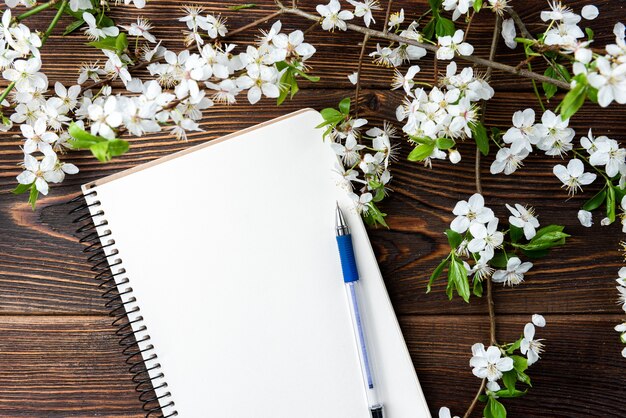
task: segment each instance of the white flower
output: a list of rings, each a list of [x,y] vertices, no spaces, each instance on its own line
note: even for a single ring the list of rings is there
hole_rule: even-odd
[[[619,295],[618,304],[620,304],[623,310],[626,312],[626,287],[620,286],[618,286],[616,287],[620,294]]]
[[[248,69],[247,74],[240,76],[237,80],[238,87],[245,89],[249,89],[247,96],[250,103],[254,104],[260,100],[262,95],[271,98],[279,97],[280,93],[278,86],[276,84],[278,81],[278,72],[275,67],[261,66],[250,66]]]
[[[107,73],[111,75],[115,78],[119,77],[125,85],[129,82],[132,78],[128,70],[126,65],[122,62],[120,57],[114,52],[109,50],[103,50],[103,52],[108,58],[107,62],[105,63],[104,70]]]
[[[353,72],[353,73],[347,76],[350,82],[354,85],[356,85],[359,78],[359,73],[357,72]]]
[[[354,15],[357,17],[363,17],[365,25],[369,27],[371,23],[376,23],[372,15],[372,10],[380,10],[378,0],[365,0],[362,2],[352,0],[348,0],[348,3],[355,7]]]
[[[475,223],[480,223],[482,224],[490,222],[494,217],[494,213],[491,209],[484,206],[484,200],[481,194],[476,193],[469,198],[468,201],[458,201],[453,210],[453,214],[458,216],[452,221],[450,228],[458,233],[463,233],[468,230],[471,225]]]
[[[582,161],[578,159],[571,159],[566,167],[560,164],[553,167],[553,172],[558,179],[563,183],[563,187],[566,187],[570,195],[574,195],[578,190],[582,190],[582,186],[590,184],[596,179],[597,175],[594,173],[584,173],[584,165]]]
[[[360,214],[365,213],[369,210],[369,204],[373,198],[372,194],[368,192],[359,195],[350,192],[350,196],[354,203],[356,211]]]
[[[54,183],[59,183],[63,181],[66,174],[75,174],[79,171],[77,167],[73,164],[61,162],[57,158],[54,168],[45,176],[47,181]]]
[[[539,149],[545,151],[546,155],[561,155],[569,151],[573,148],[571,142],[575,134],[574,130],[568,127],[569,119],[563,120],[560,115],[556,115],[552,111],[548,110],[542,115],[542,123],[536,125],[537,132],[537,136],[541,138],[537,145]]]
[[[46,131],[46,123],[44,119],[40,118],[35,122],[34,126],[23,124],[20,127],[22,134],[26,139],[24,146],[24,151],[26,154],[30,154],[38,150],[44,153],[50,151],[52,145],[58,138],[57,134]]]
[[[548,4],[549,4],[551,11],[542,11],[540,15],[541,18],[544,22],[552,20],[561,21],[573,22],[577,22],[581,19],[576,14],[572,12],[570,8],[562,4],[561,0],[550,0]]]
[[[88,12],[84,12],[82,16],[84,21],[88,24],[88,27],[84,29],[86,34],[90,40],[97,40],[102,38],[111,37],[116,37],[119,33],[119,29],[115,26],[111,26],[107,27],[99,28],[96,22],[95,18],[92,14]]]
[[[499,149],[497,153],[494,161],[490,167],[491,174],[497,174],[502,172],[506,175],[510,175],[514,172],[522,165],[522,161],[527,157],[529,153],[527,149],[523,149],[518,153],[514,153],[510,148],[504,147]]]
[[[468,56],[472,54],[474,50],[473,46],[466,42],[463,42],[464,38],[464,31],[459,29],[455,33],[453,36],[445,36],[437,38],[439,47],[436,54],[437,58],[443,60],[452,60],[456,52],[460,55]]]
[[[555,28],[550,29],[546,34],[543,42],[547,45],[552,45],[569,46],[575,44],[578,38],[584,37],[584,32],[576,24],[572,23],[563,22],[557,24]]]
[[[340,144],[335,142],[331,143],[332,148],[338,156],[342,157],[342,159],[347,167],[351,167],[355,164],[360,160],[360,155],[359,151],[365,148],[365,146],[358,144],[357,140],[354,135],[351,133],[347,135],[345,141],[345,145]]]
[[[469,9],[473,4],[473,0],[444,0],[443,5],[444,10],[449,11],[453,11],[452,20],[456,20],[462,15],[467,14]]]
[[[202,15],[205,9],[199,6],[191,5],[183,6],[182,9],[186,15],[178,19],[178,21],[185,22],[189,30],[195,30],[200,27],[206,30],[208,26],[207,25],[207,18]]]
[[[546,323],[546,321],[544,317],[542,315],[538,314],[533,314],[532,317],[532,323],[536,326],[541,327],[545,327]]]
[[[139,17],[136,23],[134,21],[130,26],[120,25],[127,30],[129,35],[134,36],[140,36],[152,43],[156,43],[156,39],[151,33],[150,35],[149,30],[153,28],[148,19],[143,18]]]
[[[48,195],[48,181],[51,181],[54,177],[53,171],[57,161],[56,153],[52,152],[45,155],[40,163],[34,156],[27,154],[24,157],[24,166],[25,170],[17,176],[17,181],[21,184],[28,185],[34,182],[37,190],[44,195]]]
[[[120,127],[123,119],[123,116],[118,106],[116,98],[110,95],[103,104],[93,104],[89,105],[88,110],[89,117],[93,122],[90,127],[92,135],[100,135],[105,138],[110,139],[115,139],[115,133],[112,128]]]
[[[509,205],[505,205],[512,214],[509,218],[509,222],[510,224],[523,229],[525,237],[528,240],[532,239],[536,234],[536,230],[540,225],[537,219],[534,215],[534,209],[531,207],[524,207],[519,204],[515,204],[515,209]]]
[[[599,137],[594,143],[596,151],[591,154],[589,161],[592,166],[605,166],[605,171],[609,177],[615,177],[618,173],[626,171],[626,149],[620,148],[618,142],[612,139],[608,139],[601,141]]]
[[[470,366],[473,368],[472,373],[476,376],[482,379],[486,378],[489,382],[494,382],[502,378],[503,373],[513,369],[513,359],[507,357],[501,358],[501,350],[496,346],[491,346],[486,349],[483,343],[477,343],[472,346],[472,352],[473,356],[470,360]]]
[[[38,70],[41,68],[41,60],[38,58],[33,58],[26,60],[17,60],[13,62],[13,68],[10,68],[3,71],[2,76],[6,79],[15,83],[15,88],[19,91],[30,91],[36,89],[46,89],[48,85],[47,77]]]
[[[616,64],[611,64],[606,57],[601,56],[596,59],[596,68],[598,72],[593,72],[588,74],[587,78],[590,85],[598,89],[598,102],[602,107],[606,107],[614,100],[620,104],[626,103],[626,63]]]
[[[70,110],[74,109],[77,103],[78,97],[81,91],[80,85],[73,85],[67,89],[60,82],[56,82],[54,88],[57,95],[62,102],[63,106],[62,113],[65,113]]]
[[[392,85],[392,90],[394,90],[402,87],[407,95],[412,96],[411,91],[414,85],[413,79],[420,70],[420,66],[416,65],[408,67],[406,75],[402,75],[402,73],[396,69],[394,71],[395,75],[391,85]]]
[[[520,284],[524,278],[524,274],[532,268],[533,264],[530,262],[526,262],[522,263],[518,257],[512,257],[508,259],[506,270],[498,270],[493,273],[492,278],[493,282],[500,283],[511,286]]]
[[[578,219],[582,226],[589,227],[591,227],[593,223],[592,218],[592,213],[588,211],[584,210],[579,210],[577,215]]]
[[[124,4],[127,5],[131,4],[131,1],[135,6],[136,8],[140,9],[144,7],[145,7],[146,1],[147,0],[124,0]]]
[[[535,331],[535,326],[531,323],[526,323],[524,330],[524,336],[522,340],[520,345],[520,349],[521,353],[527,355],[528,362],[528,366],[534,364],[540,357],[540,355],[543,351],[543,344],[541,343],[542,339],[534,339]]]
[[[228,32],[227,28],[225,24],[225,20],[219,14],[217,17],[213,15],[207,15],[206,20],[206,29],[209,36],[214,39],[219,36],[224,37]]]
[[[502,31],[501,33],[506,45],[511,49],[515,49],[517,45],[517,41],[515,41],[516,36],[516,28],[513,19],[505,19],[502,23]]]
[[[90,0],[70,0],[70,8],[73,12],[77,12],[79,10],[86,10],[91,9],[92,5]]]
[[[622,357],[626,358],[626,347],[622,349],[621,353]]]
[[[287,57],[296,54],[301,58],[302,62],[310,57],[317,51],[311,44],[304,42],[304,32],[297,30],[288,35],[284,34],[278,34],[272,38],[272,44],[276,47],[272,54],[274,61],[283,61]]]
[[[441,407],[439,411],[439,418],[460,418],[458,416],[452,417],[451,417],[451,413],[448,407]]]
[[[449,150],[448,158],[452,164],[456,164],[460,162],[461,160],[461,155],[459,151],[455,149],[451,149],[453,150]]]
[[[537,144],[538,140],[535,124],[535,113],[532,108],[528,108],[522,111],[516,111],[513,116],[512,120],[514,127],[508,129],[502,138],[505,143],[511,144],[511,153],[518,154],[524,149],[531,153],[533,149],[531,144]]]
[[[98,66],[97,62],[93,64],[89,63],[85,63],[81,64],[77,81],[78,84],[82,84],[89,79],[95,82],[100,81],[100,76],[106,74],[106,72]]]
[[[492,249],[500,247],[503,243],[504,237],[503,232],[497,231],[498,223],[498,218],[494,218],[489,221],[486,226],[480,223],[475,223],[470,226],[469,230],[473,238],[468,245],[468,250],[472,253],[477,253],[488,247]]]
[[[470,273],[474,275],[475,280],[483,280],[490,277],[493,273],[496,270],[490,266],[489,261],[494,257],[494,252],[491,247],[487,247],[479,253],[479,259],[471,269]]]
[[[326,5],[316,5],[316,11],[324,18],[322,22],[322,28],[325,30],[333,30],[337,28],[344,31],[348,29],[347,28],[345,21],[350,20],[354,17],[352,12],[346,10],[340,11],[341,7],[338,0],[332,0]]]
[[[581,11],[581,14],[584,19],[591,20],[595,19],[599,14],[599,11],[597,7],[593,5],[584,5]]]
[[[388,26],[391,28],[398,26],[404,22],[404,11],[402,7],[399,12],[395,12],[390,15],[389,17]]]

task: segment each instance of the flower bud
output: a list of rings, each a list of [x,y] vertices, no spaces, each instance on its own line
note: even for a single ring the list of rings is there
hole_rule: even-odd
[[[452,164],[456,164],[460,162],[461,160],[461,154],[458,152],[459,151],[454,149],[449,151],[449,159]]]

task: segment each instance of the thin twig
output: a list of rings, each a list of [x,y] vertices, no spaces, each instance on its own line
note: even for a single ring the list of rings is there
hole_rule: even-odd
[[[493,292],[491,279],[486,279],[486,288],[487,286],[486,296],[488,307],[489,317],[490,345],[497,345],[496,335],[495,306],[493,300]],[[489,56],[489,60],[493,61],[495,58],[496,51],[501,29],[501,19],[500,15],[496,14],[496,18]],[[475,161],[475,176],[476,192],[482,195],[481,174],[480,166],[481,158],[481,153],[477,147]],[[484,390],[486,385],[486,379],[482,379],[481,384],[476,394],[464,415],[463,418],[468,418],[471,414],[476,406],[478,401]],[[486,100],[481,103],[481,111],[480,122],[484,123],[486,107]],[[485,80],[489,81],[491,77],[492,68],[488,68],[485,75]]]
[[[463,418],[469,418],[469,417],[473,411],[477,403],[480,396],[484,390],[486,385],[486,379],[482,379],[481,384],[477,392],[477,393],[465,414],[464,414]]]
[[[571,87],[569,83],[526,70],[516,68],[512,66],[473,56],[468,56],[458,55],[456,58],[485,67],[494,69],[517,75],[522,77],[536,80],[540,82],[545,82],[556,86],[565,90],[570,90]],[[391,33],[386,33],[346,22],[346,28],[359,33],[366,34],[373,38],[385,39],[423,48],[431,52],[436,52],[438,48],[434,45],[420,42]],[[310,20],[319,21],[319,16],[317,16],[302,10],[284,6],[280,0],[275,0],[276,3],[284,12],[297,15]]]
[[[523,36],[525,38],[534,40],[535,38],[530,32],[527,28],[520,16],[517,13],[512,7],[507,7],[505,10],[511,17]]]
[[[388,23],[391,11],[393,0],[389,0],[387,6],[387,8],[383,26],[383,32],[385,35],[388,31]]]
[[[365,34],[363,38],[361,49],[358,62],[357,73],[357,79],[355,89],[355,100],[354,104],[355,112],[355,118],[358,118],[359,102],[360,85],[361,77],[361,73],[364,55],[366,49],[366,45],[370,35]]]

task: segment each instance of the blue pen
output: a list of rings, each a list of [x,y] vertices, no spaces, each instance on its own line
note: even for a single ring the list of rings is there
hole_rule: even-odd
[[[383,405],[379,400],[377,394],[377,389],[372,371],[372,360],[369,354],[361,310],[359,306],[359,278],[350,231],[337,202],[336,211],[336,238],[338,245],[347,297],[350,308],[353,328],[358,349],[359,357],[367,401],[372,418],[383,418]]]

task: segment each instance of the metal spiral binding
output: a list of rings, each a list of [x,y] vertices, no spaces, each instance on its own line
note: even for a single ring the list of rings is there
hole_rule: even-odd
[[[113,325],[128,366],[128,370],[131,375],[147,418],[167,418],[177,416],[178,412],[174,408],[174,402],[170,401],[162,406],[166,399],[171,397],[171,393],[167,390],[160,396],[156,393],[163,392],[167,387],[163,373],[159,372],[161,366],[157,361],[158,357],[149,341],[151,339],[143,322],[143,317],[138,314],[140,308],[136,305],[132,287],[128,287],[122,290],[123,286],[130,283],[129,279],[122,276],[126,273],[121,258],[111,258],[119,255],[112,232],[104,228],[109,223],[103,218],[105,214],[103,210],[92,213],[96,207],[100,207],[100,201],[96,200],[98,191],[94,190],[69,200],[68,205],[78,205],[70,210],[69,214],[78,216],[71,222],[80,225],[75,232],[80,236],[79,242],[87,245],[82,251],[87,255],[99,287],[103,291],[102,297],[109,312],[109,316],[113,318]],[[96,217],[99,222],[96,226]]]

